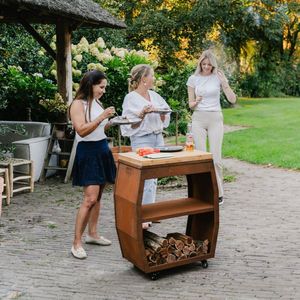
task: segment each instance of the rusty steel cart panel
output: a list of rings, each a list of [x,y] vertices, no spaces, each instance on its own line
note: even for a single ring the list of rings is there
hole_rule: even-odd
[[[203,267],[207,267],[207,259],[214,257],[216,247],[219,224],[219,214],[218,191],[213,161],[210,153],[195,150],[172,153],[172,157],[168,158],[154,159],[143,158],[133,152],[123,153],[118,156],[118,169],[114,193],[116,228],[123,257],[125,258],[145,273],[154,274],[159,271],[198,261],[203,261]],[[208,239],[210,244],[208,253],[170,263],[166,263],[154,266],[149,266],[146,256],[143,235],[142,222],[157,221],[170,218],[178,217],[187,215],[187,219],[186,234],[190,236],[195,240],[201,240]],[[173,176],[186,175],[188,186],[188,198],[174,199],[145,205],[142,205],[142,201],[144,182],[147,179]]]

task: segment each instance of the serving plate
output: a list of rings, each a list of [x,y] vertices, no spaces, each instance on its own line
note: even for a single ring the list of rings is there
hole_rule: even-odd
[[[116,116],[118,117],[115,117],[111,119],[110,118],[110,122],[114,125],[121,125],[136,124],[140,122],[142,120],[138,118],[134,119],[120,116]]]
[[[169,109],[157,109],[153,111],[153,113],[157,113],[161,114],[166,113],[170,113],[173,111]]]
[[[182,146],[177,145],[173,146],[169,146],[155,147],[161,151],[159,152],[178,152],[183,150],[185,148]]]

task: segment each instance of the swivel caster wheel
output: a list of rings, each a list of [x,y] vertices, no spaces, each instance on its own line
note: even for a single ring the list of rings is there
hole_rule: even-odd
[[[159,272],[154,272],[150,273],[150,276],[151,280],[155,281],[156,280],[159,278]]]
[[[202,264],[202,266],[205,270],[208,266],[208,264],[207,260],[202,260],[201,262]]]

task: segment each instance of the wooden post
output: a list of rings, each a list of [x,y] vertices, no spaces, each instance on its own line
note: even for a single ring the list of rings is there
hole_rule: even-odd
[[[68,24],[66,20],[62,19],[58,19],[56,26],[56,45],[57,49],[56,54],[57,54],[56,58],[57,64],[57,76],[58,90],[61,95],[66,103],[70,104],[72,100],[72,75],[71,52],[71,28],[70,24]]]

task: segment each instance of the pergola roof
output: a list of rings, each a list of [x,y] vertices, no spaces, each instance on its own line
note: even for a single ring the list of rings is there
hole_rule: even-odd
[[[123,22],[118,20],[111,15],[98,4],[90,0],[0,0],[0,22],[11,23],[16,23],[21,19],[25,20],[30,23],[55,24],[59,18],[68,19],[74,26],[78,25],[86,27],[102,27],[121,28],[125,28],[126,26]]]

